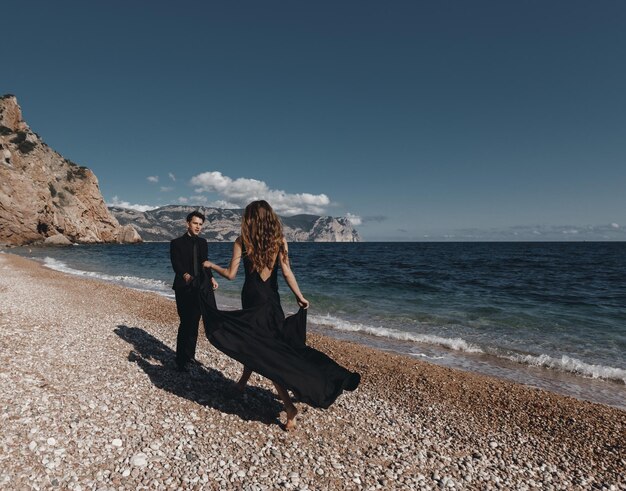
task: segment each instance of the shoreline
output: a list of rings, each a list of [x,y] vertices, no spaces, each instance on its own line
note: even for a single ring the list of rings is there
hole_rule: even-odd
[[[392,352],[414,359],[419,359],[442,366],[492,376],[584,400],[606,404],[626,411],[626,373],[623,368],[586,362],[581,359],[564,355],[519,352],[497,353],[489,346],[475,345],[458,337],[442,337],[405,331],[354,322],[327,314],[309,314],[310,331],[329,336],[337,339],[350,341],[382,351]],[[44,263],[50,269],[71,274],[76,277],[86,277],[144,292],[155,292],[169,299],[173,299],[173,293],[169,284],[161,280],[128,276],[118,276],[95,271],[76,269],[60,260],[52,258],[34,257],[36,261]],[[229,289],[222,288],[216,293],[219,305],[227,310],[239,308],[240,294]],[[287,295],[285,306],[288,310],[290,296]],[[433,338],[425,341],[419,338]],[[21,255],[30,259],[29,255]]]
[[[310,322],[312,331],[335,339],[351,342],[372,348],[381,352],[389,352],[413,360],[420,360],[426,363],[474,374],[490,377],[557,394],[574,398],[578,400],[607,405],[623,411],[626,410],[626,387],[618,381],[597,378],[540,365],[524,364],[505,358],[498,357],[489,353],[474,353],[411,341],[382,338],[368,333],[343,331],[317,324],[314,320]],[[415,352],[417,346],[420,352]]]
[[[0,254],[0,309],[0,339],[2,343],[1,400],[3,427],[0,484],[6,487],[42,486],[135,487],[156,482],[168,489],[174,484],[205,489],[275,486],[359,489],[400,489],[454,485],[466,489],[534,487],[532,482],[564,490],[623,485],[626,413],[614,407],[593,403],[479,374],[452,369],[315,333],[309,335],[309,343],[363,376],[358,391],[345,394],[327,411],[299,405],[298,429],[292,434],[284,433],[276,419],[282,416],[269,382],[255,375],[243,398],[236,398],[227,390],[241,367],[212,347],[199,331],[198,360],[205,366],[186,378],[166,367],[172,358],[178,320],[173,302],[162,296],[46,269],[34,261],[10,254]]]

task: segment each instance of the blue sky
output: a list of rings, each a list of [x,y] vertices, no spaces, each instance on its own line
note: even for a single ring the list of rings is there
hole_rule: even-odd
[[[626,238],[626,3],[622,1],[514,1],[306,2],[301,1],[173,2],[145,1],[71,2],[59,1],[11,2],[3,6],[3,58],[0,73],[0,92],[16,94],[28,124],[62,155],[95,171],[106,201],[151,206],[177,203],[238,205],[259,196],[268,197],[282,213],[309,212],[339,216],[351,214],[365,240],[581,240]]]

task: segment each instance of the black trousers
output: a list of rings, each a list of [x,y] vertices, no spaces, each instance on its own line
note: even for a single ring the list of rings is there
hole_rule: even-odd
[[[205,300],[211,307],[215,308],[216,306],[213,292],[203,292],[198,288],[190,286],[175,289],[175,295],[177,310],[180,320],[177,338],[176,355],[176,361],[177,365],[182,366],[195,359],[195,355],[198,335],[199,323],[201,317],[200,302],[200,295],[205,295]]]

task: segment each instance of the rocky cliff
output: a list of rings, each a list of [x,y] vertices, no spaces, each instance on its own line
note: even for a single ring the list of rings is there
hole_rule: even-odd
[[[207,216],[202,235],[210,241],[222,242],[233,241],[240,233],[242,210],[238,210],[169,205],[151,211],[143,212],[117,207],[110,207],[111,211],[121,224],[133,226],[145,240],[156,241],[170,240],[175,237],[180,236],[185,230],[185,219],[188,213],[197,209]],[[313,215],[297,215],[289,217],[281,217],[283,223],[285,236],[289,242],[360,242],[360,238],[358,233],[346,218],[324,217]]]
[[[40,242],[57,243],[140,242],[141,238],[131,226],[121,226],[108,210],[99,189],[97,177],[86,167],[76,165],[47,146],[37,134],[32,131],[22,118],[21,110],[14,95],[0,96],[0,245],[20,245]]]

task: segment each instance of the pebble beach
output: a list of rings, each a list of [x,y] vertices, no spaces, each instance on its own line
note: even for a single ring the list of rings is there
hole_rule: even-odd
[[[212,347],[200,331],[196,365],[188,374],[174,370],[173,362],[178,320],[174,301],[156,295],[46,269],[36,262],[6,253],[0,255],[0,489],[70,489],[75,490],[174,489],[358,489],[626,489],[626,412],[610,406],[588,402],[491,377],[452,369],[312,333],[307,342],[363,376],[358,390],[344,394],[326,411],[295,402],[299,412],[296,431],[284,431],[285,414],[271,383],[254,374],[243,396],[232,389],[242,367]]]

